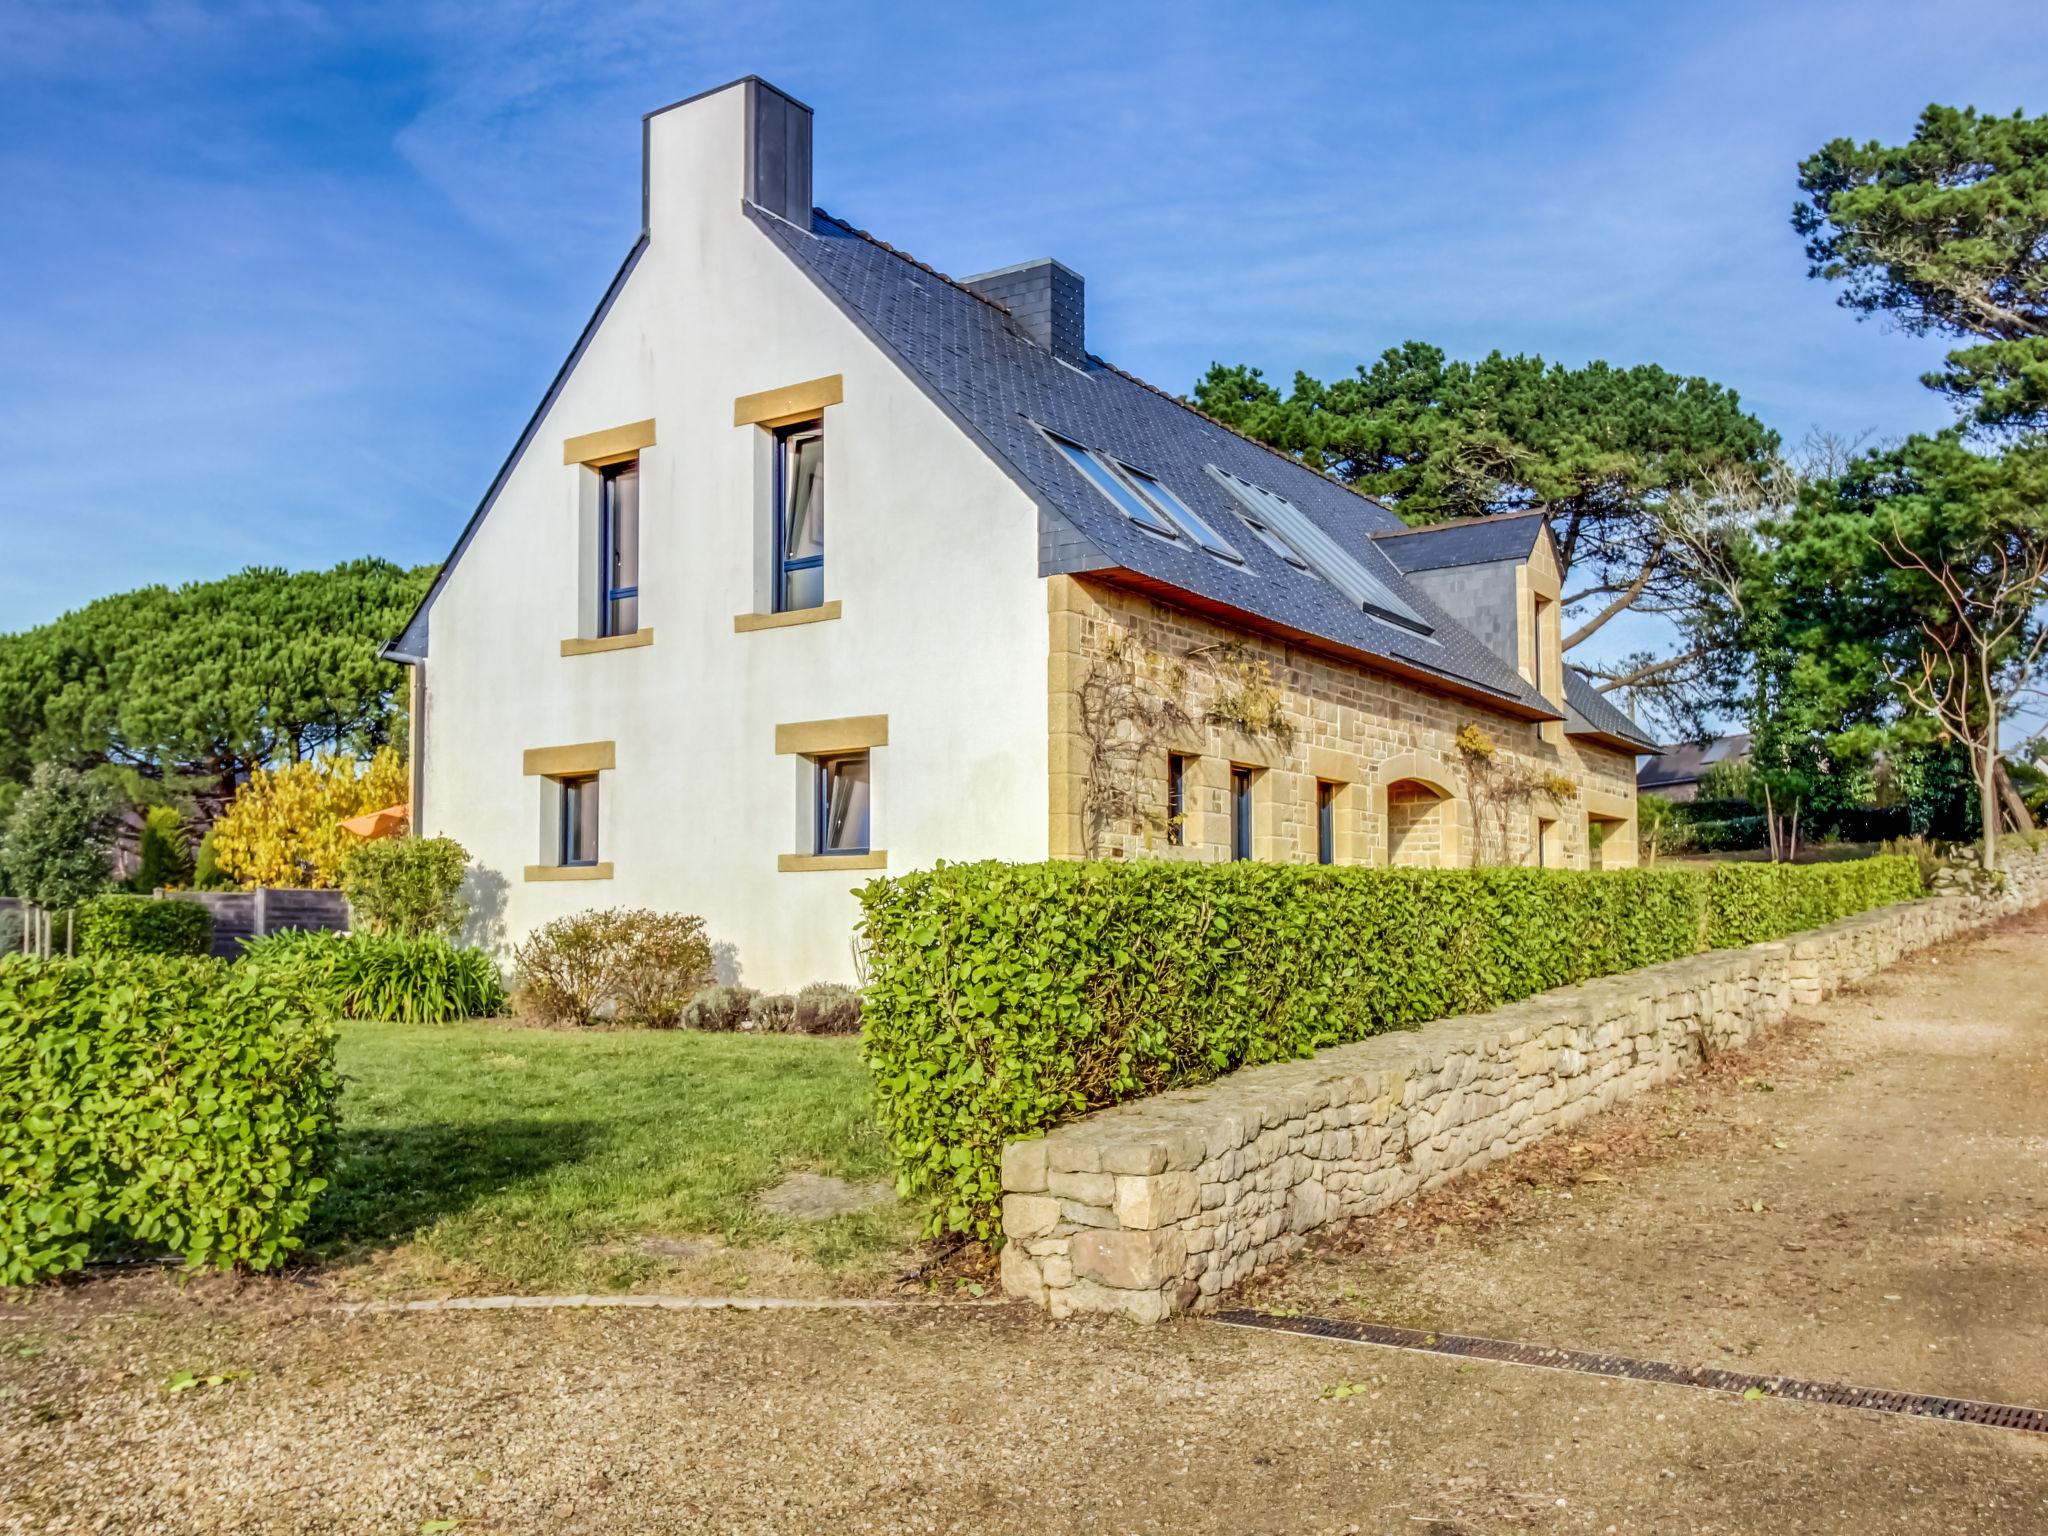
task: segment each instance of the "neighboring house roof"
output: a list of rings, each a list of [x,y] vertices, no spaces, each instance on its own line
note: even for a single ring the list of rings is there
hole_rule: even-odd
[[[1708,767],[1720,762],[1745,760],[1751,752],[1752,736],[1748,732],[1714,738],[1706,743],[1689,742],[1652,748],[1660,754],[1639,769],[1637,780],[1639,789],[1652,789],[1696,783]]]
[[[1557,718],[1557,711],[1508,666],[1411,584],[1371,537],[1402,527],[1390,511],[1287,456],[1239,435],[1184,403],[1091,355],[1077,367],[1017,331],[1006,308],[819,210],[807,231],[750,206],[756,224],[1037,502],[1042,514],[1041,569],[1049,573],[1125,572],[1301,634],[1440,678],[1531,717]],[[1208,471],[1211,466],[1284,497],[1431,627],[1428,637],[1377,617],[1316,576],[1296,568],[1263,544],[1240,519],[1236,498]],[[1161,481],[1244,557],[1242,566],[1141,530],[1084,478],[1038,427],[1112,456]]]
[[[1375,544],[1389,554],[1402,569],[1409,572],[1505,562],[1520,562],[1529,558],[1537,542],[1546,535],[1547,524],[1543,513],[1533,511],[1474,518],[1459,518],[1420,527],[1402,527],[1373,533]]]
[[[1636,754],[1659,751],[1657,742],[1606,698],[1586,675],[1568,664],[1563,668],[1567,711],[1567,734],[1598,737]]]

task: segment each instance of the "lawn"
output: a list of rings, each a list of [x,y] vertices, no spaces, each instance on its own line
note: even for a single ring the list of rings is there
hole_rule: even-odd
[[[765,1291],[843,1290],[871,1285],[915,1239],[915,1217],[901,1202],[810,1223],[771,1215],[756,1198],[793,1170],[864,1182],[893,1177],[869,1104],[869,1080],[853,1040],[706,1034],[678,1031],[552,1032],[491,1023],[426,1026],[353,1022],[343,1026],[339,1060],[345,1075],[338,1175],[314,1211],[307,1257],[337,1267],[351,1284],[383,1291],[659,1289],[676,1280]]]

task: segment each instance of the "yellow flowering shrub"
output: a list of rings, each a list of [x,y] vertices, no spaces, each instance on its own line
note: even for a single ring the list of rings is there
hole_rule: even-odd
[[[387,747],[365,765],[339,756],[318,757],[257,773],[243,786],[213,829],[213,845],[218,867],[241,885],[295,888],[332,888],[337,885],[343,860],[362,843],[339,824],[346,819],[403,802],[408,796],[407,768],[397,752]]]

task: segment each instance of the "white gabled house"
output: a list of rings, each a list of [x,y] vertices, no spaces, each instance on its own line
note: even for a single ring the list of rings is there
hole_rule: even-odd
[[[413,667],[415,826],[462,841],[478,863],[480,904],[498,941],[587,906],[643,906],[700,913],[757,987],[851,977],[855,890],[869,877],[947,860],[1141,856],[1375,863],[1633,863],[1635,755],[1652,744],[1560,660],[1558,566],[1539,516],[1410,531],[1381,506],[1212,421],[1086,351],[1083,280],[1056,261],[1035,261],[956,282],[811,206],[811,110],[751,77],[646,116],[643,232],[391,655]],[[1091,688],[1110,667],[1189,698],[1169,739],[1145,740],[1134,762],[1144,808],[1102,793],[1102,725]],[[1252,737],[1216,701],[1213,656],[1264,668],[1289,729]],[[1518,798],[1479,794],[1456,743],[1466,725],[1494,740]]]

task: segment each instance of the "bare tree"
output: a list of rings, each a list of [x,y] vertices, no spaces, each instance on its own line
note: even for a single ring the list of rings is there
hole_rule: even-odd
[[[1910,705],[1933,718],[1969,751],[1979,790],[1983,869],[1995,870],[2001,813],[2001,729],[2019,699],[2039,692],[2048,632],[2039,612],[2048,600],[2048,542],[2002,544],[1970,564],[1923,555],[1906,541],[1894,514],[1890,537],[1875,535],[1885,557],[1901,570],[1917,572],[1936,588],[1945,612],[1921,620],[1917,672],[1902,666],[1893,673],[1892,681]]]

